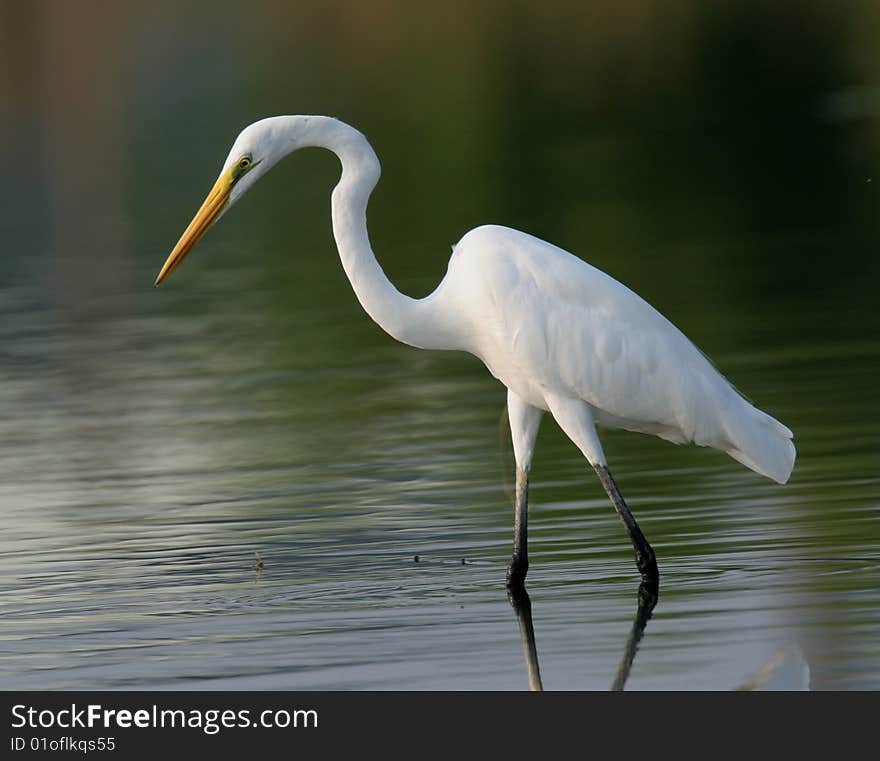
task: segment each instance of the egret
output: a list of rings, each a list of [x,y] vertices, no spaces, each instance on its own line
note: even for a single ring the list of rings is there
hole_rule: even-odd
[[[625,502],[609,469],[595,425],[651,434],[675,443],[691,442],[723,451],[755,472],[782,484],[788,480],[796,457],[790,429],[749,403],[678,328],[629,288],[574,255],[524,232],[497,225],[480,226],[466,233],[454,247],[445,276],[432,294],[417,300],[400,293],[385,275],[371,248],[366,223],[367,203],[381,173],[378,158],[363,133],[337,119],[314,115],[272,116],[249,125],[238,135],[209,194],[168,257],[157,278],[157,286],[173,272],[206,231],[276,163],[299,148],[316,147],[330,150],[341,162],[341,178],[332,193],[332,227],[341,262],[362,307],[391,337],[416,348],[465,351],[479,358],[507,390],[507,406],[516,466],[513,555],[507,574],[508,587],[521,587],[528,571],[527,523],[529,474],[540,421],[548,411],[593,468],[629,534],[642,580],[656,586],[659,578],[655,554]]]

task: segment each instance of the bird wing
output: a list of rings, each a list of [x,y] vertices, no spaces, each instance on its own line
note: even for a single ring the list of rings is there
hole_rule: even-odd
[[[479,288],[480,295],[467,301],[478,306],[485,336],[479,355],[501,381],[513,389],[526,382],[547,392],[584,399],[597,411],[597,420],[613,426],[652,433],[677,442],[692,441],[725,449],[725,432],[719,414],[741,397],[696,347],[672,323],[626,286],[566,251],[527,234],[507,228],[490,226],[470,232],[455,249],[472,288]]]

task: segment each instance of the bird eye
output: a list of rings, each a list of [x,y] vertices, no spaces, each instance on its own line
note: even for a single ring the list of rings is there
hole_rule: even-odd
[[[239,168],[244,169],[248,168],[251,164],[251,158],[247,156],[240,158],[238,164]]]

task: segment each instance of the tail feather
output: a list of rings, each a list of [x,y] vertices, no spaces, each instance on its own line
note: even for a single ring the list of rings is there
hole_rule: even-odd
[[[792,441],[793,435],[791,430],[770,416],[742,400],[743,404],[731,415],[726,426],[728,437],[733,446],[725,450],[727,454],[756,472],[781,484],[787,483],[793,468],[796,457],[796,450]]]

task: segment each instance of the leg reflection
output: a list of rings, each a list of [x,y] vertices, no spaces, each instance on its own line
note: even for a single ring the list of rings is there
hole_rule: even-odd
[[[631,631],[627,641],[625,651],[616,676],[611,688],[612,691],[622,691],[629,674],[641,639],[648,621],[649,621],[659,596],[659,584],[655,581],[645,581],[639,586],[638,606]]]
[[[638,604],[633,623],[617,673],[611,688],[612,691],[622,691],[630,673],[639,644],[659,598],[659,584],[646,581],[640,585],[638,592]],[[508,587],[508,599],[515,612],[519,628],[528,675],[530,689],[534,691],[543,691],[538,660],[532,615],[530,598],[524,586]]]
[[[519,585],[508,588],[508,600],[514,609],[517,619],[528,672],[529,688],[534,691],[543,691],[537,654],[531,609],[531,604],[529,596],[524,586]]]

